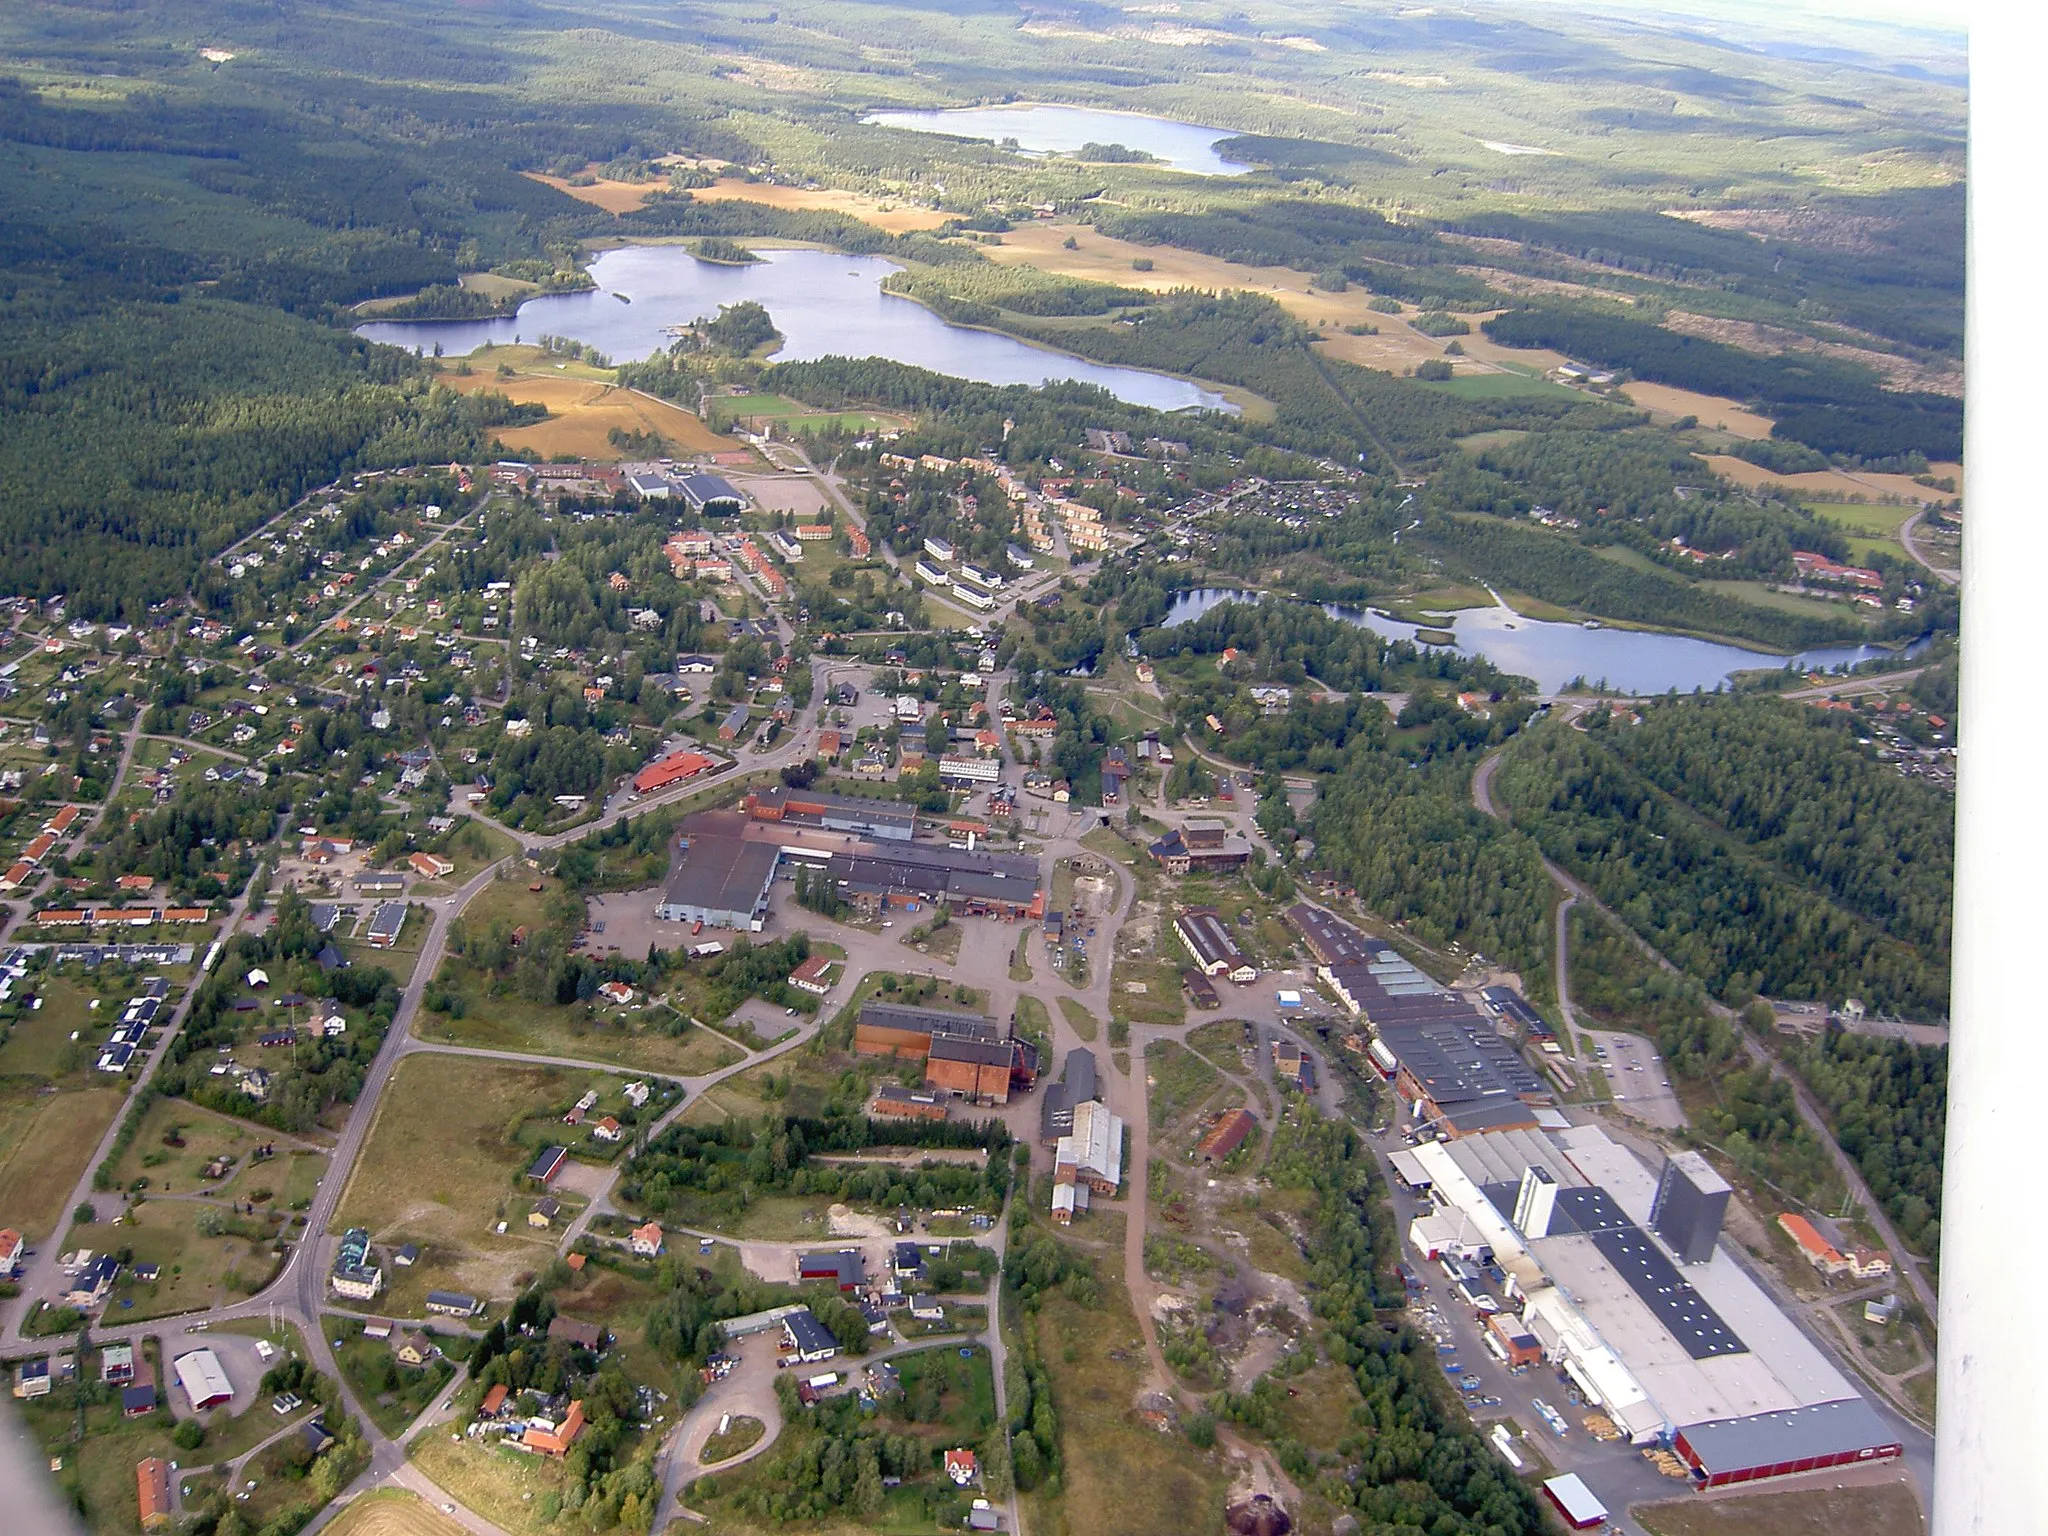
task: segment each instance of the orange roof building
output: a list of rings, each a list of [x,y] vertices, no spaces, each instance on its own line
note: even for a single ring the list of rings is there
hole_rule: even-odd
[[[1849,1267],[1849,1261],[1802,1216],[1787,1212],[1778,1216],[1778,1225],[1795,1243],[1813,1266],[1824,1274],[1833,1275],[1845,1272]]]
[[[582,1431],[585,1422],[582,1402],[578,1400],[571,1403],[561,1423],[552,1430],[528,1428],[519,1443],[526,1449],[559,1458],[565,1454]]]
[[[141,1527],[146,1531],[162,1527],[170,1521],[173,1512],[168,1464],[160,1458],[149,1457],[136,1464],[137,1488]]]
[[[690,779],[712,766],[711,759],[695,751],[678,751],[645,766],[633,777],[633,788],[636,793],[644,795]]]

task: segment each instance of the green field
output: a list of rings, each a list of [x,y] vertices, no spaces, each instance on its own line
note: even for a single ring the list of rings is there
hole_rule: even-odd
[[[1509,371],[1456,375],[1451,380],[1430,382],[1425,387],[1437,392],[1468,400],[1486,400],[1516,397],[1584,398],[1578,392],[1550,380]]]
[[[768,394],[715,395],[706,402],[712,424],[720,429],[735,421],[759,427],[772,423],[816,431],[849,432],[903,426],[906,418],[873,411],[826,411],[780,395]]]

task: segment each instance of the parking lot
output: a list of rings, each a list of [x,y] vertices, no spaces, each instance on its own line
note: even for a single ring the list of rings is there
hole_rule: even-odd
[[[1582,1071],[1605,1071],[1617,1106],[1633,1117],[1663,1129],[1676,1129],[1687,1122],[1670,1084],[1668,1069],[1650,1039],[1628,1032],[1581,1029],[1582,1036],[1591,1043],[1596,1053],[1592,1061],[1580,1061]]]

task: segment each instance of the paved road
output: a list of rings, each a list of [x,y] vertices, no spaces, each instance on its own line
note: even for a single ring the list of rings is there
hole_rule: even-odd
[[[1956,568],[1937,564],[1917,541],[1915,536],[1926,509],[1922,507],[1916,510],[1901,524],[1898,534],[1902,546],[1913,559],[1922,565],[1944,585],[1955,586],[1960,583],[1962,572]]]

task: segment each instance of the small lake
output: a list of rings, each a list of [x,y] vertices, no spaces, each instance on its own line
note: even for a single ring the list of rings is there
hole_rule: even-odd
[[[1457,610],[1452,631],[1460,638],[1457,648],[1484,657],[1505,672],[1534,679],[1542,693],[1555,694],[1577,677],[1639,696],[1720,688],[1737,672],[1781,668],[1789,658],[1688,636],[1530,620],[1504,607]],[[1193,589],[1177,595],[1164,622],[1169,627],[1192,620],[1223,602],[1258,599],[1258,594],[1228,589]],[[1826,670],[1898,654],[1881,647],[1866,645],[1816,649],[1793,658],[1802,670]],[[1386,618],[1367,609],[1327,603],[1323,611],[1343,621],[1364,626],[1387,638],[1414,640],[1418,626]]]
[[[669,329],[715,313],[720,305],[755,299],[766,307],[786,339],[776,361],[808,361],[828,356],[881,357],[986,384],[1038,386],[1059,379],[1099,386],[1123,401],[1166,411],[1200,408],[1236,413],[1221,395],[1182,378],[1099,364],[988,331],[952,325],[919,303],[882,292],[881,281],[900,268],[884,259],[803,250],[763,251],[757,263],[733,265],[701,261],[680,246],[637,246],[605,252],[589,264],[596,290],[531,298],[510,318],[473,321],[371,322],[354,328],[358,336],[424,353],[439,345],[447,357],[469,355],[484,343],[535,342],[543,333],[582,341],[617,361],[640,360],[670,345]]]
[[[999,143],[1013,139],[1023,152],[1070,154],[1091,143],[1141,150],[1171,169],[1206,175],[1230,176],[1244,174],[1252,167],[1223,158],[1213,149],[1216,142],[1236,136],[1236,130],[1209,127],[1141,114],[1066,106],[1022,105],[935,110],[896,110],[874,113],[862,121],[872,124]]]

